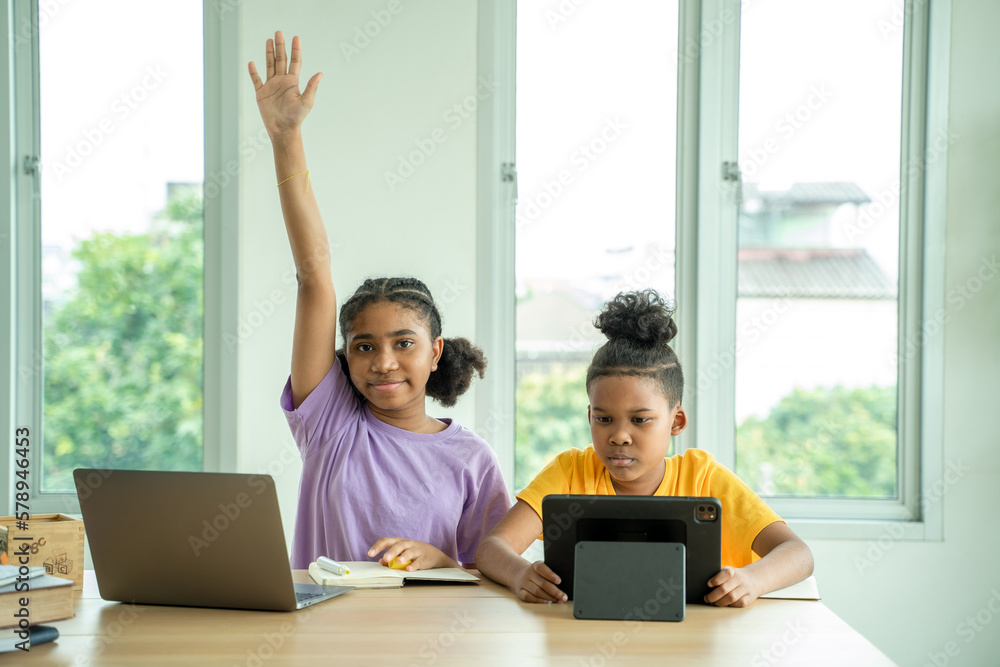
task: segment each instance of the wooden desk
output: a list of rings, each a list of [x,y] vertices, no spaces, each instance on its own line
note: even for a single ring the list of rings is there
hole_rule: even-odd
[[[357,590],[298,612],[285,613],[131,605],[102,601],[91,570],[77,601],[75,619],[54,623],[61,633],[58,642],[36,646],[17,664],[44,665],[217,665],[254,667],[314,664],[393,666],[565,665],[574,667],[612,665],[743,665],[767,667],[774,665],[892,665],[890,659],[818,601],[759,600],[747,610],[688,605],[685,620],[679,623],[574,620],[571,605],[537,605],[521,603],[505,589],[485,580],[480,585],[418,586],[387,590]],[[296,581],[309,581],[307,572],[297,571]]]

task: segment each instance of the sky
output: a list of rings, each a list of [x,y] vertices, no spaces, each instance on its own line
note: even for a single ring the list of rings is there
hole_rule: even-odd
[[[634,272],[653,256],[672,251],[674,241],[677,26],[677,1],[632,0],[588,3],[523,2],[518,6],[517,159],[519,173],[518,272],[523,279],[604,279]],[[166,181],[199,182],[203,177],[203,83],[202,42],[202,2],[181,0],[167,4],[112,0],[48,2],[41,13],[41,70],[43,243],[69,245],[97,230],[139,230],[164,206]],[[902,31],[893,10],[902,0],[845,0],[836,4],[795,0],[744,0],[742,12],[739,133],[738,153],[745,180],[780,189],[796,181],[855,181],[872,195],[890,193],[898,169],[899,75]],[[881,216],[859,239],[892,277],[896,270],[896,219],[891,213]],[[673,291],[671,270],[658,275],[659,287]]]
[[[151,216],[164,207],[167,182],[200,182],[204,176],[202,9],[201,0],[173,0],[168,3],[136,2],[132,0],[62,0],[43,4],[40,14],[40,82],[43,244],[73,245],[75,240],[87,238],[95,231],[138,231],[148,226]]]
[[[517,163],[519,175],[518,279],[586,281],[598,275],[634,271],[649,257],[648,246],[673,248],[675,208],[677,1],[631,0],[625,2],[519,3],[517,61]],[[902,34],[892,8],[901,6],[901,0],[847,0],[835,3],[797,0],[747,0],[743,2],[740,61],[739,160],[746,182],[756,181],[765,189],[783,189],[797,181],[853,181],[873,196],[890,191],[898,172]],[[851,241],[867,248],[892,279],[896,273],[897,219],[887,212]],[[622,132],[604,143],[602,133],[615,118]],[[567,174],[570,184],[561,190],[551,185],[561,171]],[[705,32],[702,42],[710,48],[714,37]],[[661,280],[672,287],[672,275]],[[560,14],[559,7],[576,8]]]

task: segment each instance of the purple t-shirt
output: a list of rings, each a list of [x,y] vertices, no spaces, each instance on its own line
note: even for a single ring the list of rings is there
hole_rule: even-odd
[[[472,563],[479,542],[507,511],[511,504],[495,453],[481,437],[449,419],[442,419],[448,428],[436,434],[411,433],[384,423],[371,414],[366,400],[355,393],[338,357],[328,375],[294,411],[289,378],[280,401],[303,461],[291,559],[292,568],[304,569],[321,554],[335,560],[371,560],[366,551],[381,537],[400,537],[428,542],[459,563]]]

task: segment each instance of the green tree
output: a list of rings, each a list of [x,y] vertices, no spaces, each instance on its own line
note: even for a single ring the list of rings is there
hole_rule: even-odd
[[[171,199],[148,233],[118,235],[100,232],[81,242],[71,255],[80,263],[76,287],[68,300],[54,311],[44,333],[44,473],[46,490],[72,490],[72,469],[79,467],[109,467],[142,469],[201,470],[202,453],[202,379],[203,279],[202,201],[200,193],[187,193]]]
[[[584,447],[592,441],[587,416],[588,399],[585,388],[586,364],[567,367],[556,365],[547,373],[531,373],[520,379],[516,395],[515,489],[520,489],[527,485],[540,470],[558,453],[571,447]]]
[[[568,365],[554,364],[546,371],[527,374],[519,381],[516,397],[515,489],[520,489],[527,485],[556,454],[571,447],[584,448],[592,442],[587,415],[589,400],[585,386],[587,362]],[[674,452],[672,442],[667,455]]]
[[[837,386],[808,391],[797,387],[772,409],[766,419],[748,417],[737,429],[737,451],[736,474],[757,492],[769,495],[870,497],[894,497],[896,489],[896,387],[848,388]]]

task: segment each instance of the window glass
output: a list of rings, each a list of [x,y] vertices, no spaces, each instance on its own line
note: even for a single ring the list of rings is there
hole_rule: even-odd
[[[653,287],[671,299],[674,291],[675,185],[678,3],[644,0],[625,3],[547,4],[520,2],[517,11],[516,140],[519,198],[516,211],[517,361],[515,489],[523,488],[552,456],[568,447],[585,447],[590,441],[584,375],[594,351],[604,340],[591,323],[605,301],[620,291]]]
[[[39,17],[43,351],[43,491],[72,491],[72,469],[83,466],[201,470],[202,453],[202,261],[203,101],[202,2],[194,0],[154,3],[125,0],[92,0],[82,3],[44,3]]]
[[[738,475],[761,495],[886,498],[897,496],[897,362],[902,39],[902,0],[853,0],[835,3],[772,0],[743,4],[740,44],[739,161],[744,180],[739,221],[736,389],[736,466]]]

